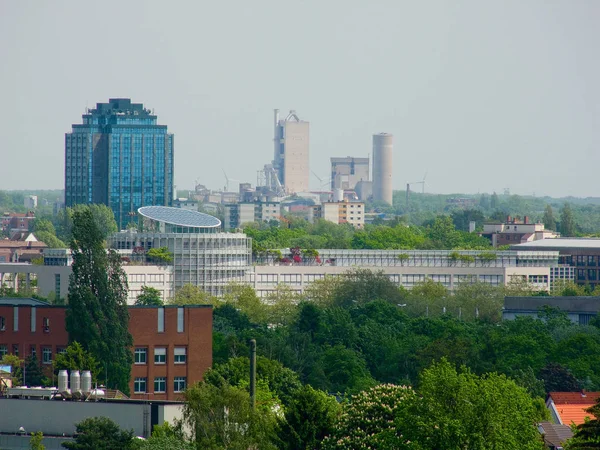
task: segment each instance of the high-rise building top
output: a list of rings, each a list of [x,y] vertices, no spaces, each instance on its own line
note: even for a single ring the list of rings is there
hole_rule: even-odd
[[[347,189],[354,190],[358,182],[363,181],[369,181],[369,158],[357,157],[331,157],[331,189]]]
[[[393,200],[392,179],[393,143],[393,135],[386,133],[373,134],[373,175],[372,179],[373,183],[372,189],[373,193],[373,200],[387,203],[391,205]]]
[[[293,109],[285,118],[280,120],[279,115],[279,109],[274,111],[274,156],[273,165],[277,173],[278,178],[284,189],[287,194],[291,194],[301,192],[305,192],[309,190],[309,122],[301,120]]]
[[[166,125],[158,125],[156,115],[139,103],[132,103],[128,98],[109,99],[109,103],[98,103],[94,109],[88,109],[82,117],[82,124],[73,124],[71,133],[65,134],[65,206],[94,203],[105,204],[113,210],[119,229],[123,229],[138,217],[136,212],[139,207],[153,205],[170,206],[173,198],[173,182],[174,138],[173,134],[168,134]]]

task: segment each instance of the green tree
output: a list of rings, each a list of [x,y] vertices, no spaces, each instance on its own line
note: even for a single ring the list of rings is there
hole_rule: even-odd
[[[373,449],[390,450],[435,448],[437,447],[421,447],[418,442],[412,441],[397,429],[397,418],[404,415],[406,410],[415,400],[415,392],[409,387],[388,384],[376,386],[370,389],[359,393],[351,398],[350,402],[345,405],[341,418],[334,426],[333,432],[324,439],[322,447],[325,450],[360,449]],[[436,448],[449,448],[444,445]]]
[[[107,417],[92,417],[84,420],[76,424],[76,432],[74,441],[69,441],[62,444],[63,447],[71,450],[127,450],[132,449],[134,444],[133,431],[127,431],[121,430],[117,424]]]
[[[560,229],[562,236],[568,237],[575,236],[576,232],[576,226],[574,216],[569,203],[565,203],[560,213]]]
[[[155,263],[163,264],[167,263],[171,263],[173,260],[173,255],[169,251],[167,247],[160,247],[158,248],[152,248],[148,250],[146,254],[149,261]]]
[[[313,389],[309,384],[294,392],[285,410],[285,419],[281,420],[278,429],[278,435],[281,449],[294,450],[311,450],[319,447],[322,440],[332,432],[341,410],[340,406],[334,397],[327,395],[325,392]]]
[[[38,240],[46,244],[50,248],[65,248],[67,247],[64,242],[59,239],[54,235],[46,231],[40,231],[38,232],[34,232],[34,234]]]
[[[137,450],[196,450],[196,446],[192,443],[188,442],[183,439],[172,436],[163,436],[155,437],[154,435],[144,441],[141,440],[133,445],[132,449]]]
[[[23,384],[29,386],[42,386],[45,377],[44,373],[44,369],[39,360],[35,357],[33,355],[29,355],[25,360],[24,364],[23,377]]]
[[[76,210],[73,216],[73,222],[71,248],[73,257],[72,272],[69,285],[69,302],[66,314],[66,325],[70,342],[78,341],[83,348],[91,353],[100,364],[106,378],[104,382],[110,387],[119,389],[127,394],[129,390],[129,383],[132,360],[132,337],[128,330],[129,316],[127,305],[127,278],[121,266],[120,257],[113,250],[106,251],[103,244],[104,237],[95,222],[94,217],[89,209]]]
[[[55,373],[61,370],[76,370],[80,371],[89,370],[91,373],[94,380],[96,379],[100,371],[100,366],[98,362],[91,353],[86,351],[78,342],[74,341],[67,347],[65,352],[57,354],[53,363]]]
[[[137,306],[162,306],[163,304],[160,291],[155,288],[147,286],[141,286],[141,293],[137,297],[135,304]]]
[[[545,208],[544,214],[542,220],[543,224],[544,222],[545,229],[550,230],[556,230],[556,221],[554,217],[552,206],[548,203]]]
[[[12,374],[11,378],[14,385],[22,383],[22,368],[24,361],[17,356],[12,354],[5,354],[0,360],[0,366],[12,366]]]
[[[276,420],[274,414],[267,410],[255,411],[251,408],[249,394],[245,390],[231,386],[225,383],[219,386],[201,382],[188,388],[185,392],[184,421],[192,429],[192,436],[198,449],[215,450],[225,449],[236,450],[246,450],[250,448],[263,449],[274,449],[275,428]]]
[[[197,286],[190,284],[186,284],[176,291],[175,297],[171,299],[170,304],[182,306],[185,305],[215,305],[219,304],[219,300],[211,295],[207,293]]]
[[[43,434],[41,431],[37,431],[39,432],[33,433],[32,431],[30,441],[29,447],[30,445],[30,450],[45,450],[45,446],[43,444]]]

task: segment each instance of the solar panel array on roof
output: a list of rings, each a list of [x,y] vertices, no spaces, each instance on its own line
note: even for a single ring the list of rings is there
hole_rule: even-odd
[[[221,221],[213,216],[195,211],[188,210],[177,208],[161,206],[146,206],[138,209],[138,213],[149,219],[174,225],[186,227],[207,228],[214,228],[221,226]]]

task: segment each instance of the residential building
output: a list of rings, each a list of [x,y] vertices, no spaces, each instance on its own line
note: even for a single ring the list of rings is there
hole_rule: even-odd
[[[312,215],[309,219],[313,221],[317,219],[322,219],[339,224],[348,223],[357,228],[361,228],[364,226],[365,210],[365,205],[361,202],[353,202],[341,201],[339,202],[325,202],[312,207]]]
[[[309,122],[301,120],[293,109],[285,118],[280,120],[279,115],[279,110],[275,109],[274,114],[274,155],[273,166],[277,174],[279,182],[283,185],[284,189],[287,194],[291,194],[309,191]]]
[[[17,232],[22,232],[31,231],[33,228],[33,223],[35,220],[35,214],[32,210],[26,213],[15,213],[5,212],[1,218],[1,225],[3,234],[10,237]]]
[[[548,422],[540,422],[537,427],[543,438],[545,446],[549,450],[563,450],[565,442],[573,436],[573,432],[570,427],[567,425]]]
[[[594,287],[600,283],[600,239],[590,238],[557,238],[553,239],[545,239],[519,244],[511,245],[511,249],[521,251],[555,251],[559,252],[559,266],[561,270],[567,270],[574,271],[574,281],[578,284]]]
[[[167,126],[157,124],[157,116],[142,104],[132,103],[130,99],[122,98],[115,98],[106,103],[97,103],[96,109],[90,109],[82,116],[83,124],[72,124],[72,132],[65,135],[65,202],[67,207],[79,204],[97,203],[107,205],[112,209],[119,229],[124,229],[133,220],[137,218],[136,212],[139,207],[147,205],[171,205],[173,197],[173,183],[174,135],[167,132]]]
[[[184,209],[187,209],[193,211],[198,211],[199,204],[198,201],[187,198],[178,198],[173,201],[173,207]]]
[[[547,397],[546,404],[551,416],[552,421],[558,424],[570,426],[573,424],[580,425],[584,423],[586,419],[595,419],[592,415],[586,412],[587,409],[594,405],[600,397],[600,392],[589,392],[584,391],[580,392],[550,392]]]
[[[372,179],[373,183],[372,187],[373,201],[383,202],[391,205],[393,200],[393,188],[392,184],[393,172],[393,135],[386,133],[373,134],[373,174]]]
[[[38,197],[34,195],[29,195],[24,197],[24,205],[28,210],[32,210],[37,208],[38,204]]]
[[[544,223],[532,223],[527,215],[522,221],[517,218],[508,216],[505,222],[488,223],[484,224],[484,228],[481,236],[488,238],[494,247],[506,245],[511,245],[529,242],[545,239],[551,239],[559,237],[561,235],[550,230],[545,230]]]
[[[41,257],[43,251],[47,246],[46,244],[40,241],[31,233],[25,232],[22,236],[21,233],[16,234],[17,239],[4,239],[0,240],[0,263],[15,262],[31,262],[31,260]]]
[[[588,325],[591,319],[597,316],[600,311],[600,297],[590,296],[563,296],[541,297],[533,297],[505,297],[503,312],[503,320],[513,320],[517,317],[527,317],[540,318],[540,313],[549,308],[566,313],[567,317],[575,324]]]
[[[212,307],[208,305],[186,305],[188,306],[129,307],[129,331],[133,338],[133,361],[130,385],[131,399],[178,400],[186,386],[201,380],[203,375],[212,365]],[[52,305],[32,299],[21,299],[1,298],[0,303],[0,359],[5,354],[9,353],[24,357],[34,354],[49,370],[56,354],[64,351],[69,342],[65,324],[66,307]]]
[[[369,172],[369,158],[353,157],[347,156],[349,157],[331,157],[331,189],[335,189],[354,190],[360,181],[370,181]]]
[[[281,204],[278,202],[257,202],[241,203],[224,205],[224,227],[225,231],[234,230],[240,228],[243,224],[255,222],[269,222],[273,220],[281,221]]]
[[[233,282],[243,283],[252,265],[251,257],[252,251],[251,239],[242,233],[232,233],[220,232],[221,221],[214,217],[203,213],[169,207],[151,206],[138,209],[140,227],[139,231],[131,230],[114,234],[108,238],[109,246],[117,250],[124,256],[131,255],[136,251],[144,252],[152,248],[166,247],[172,256],[173,286],[175,291],[186,284],[193,284],[213,295],[222,295],[228,285]]]
[[[541,251],[533,252],[500,251],[496,252],[475,251],[421,250],[353,250],[319,249],[317,258],[294,258],[282,251],[283,256],[282,260],[274,260],[272,256],[258,257],[249,281],[261,298],[276,290],[278,284],[288,285],[292,290],[300,293],[313,282],[328,277],[344,276],[348,271],[358,267],[383,272],[397,285],[410,289],[417,283],[430,279],[441,284],[451,291],[461,283],[483,282],[496,286],[508,285],[511,281],[529,283],[539,290],[549,290],[551,286],[551,270],[558,265],[558,252]]]

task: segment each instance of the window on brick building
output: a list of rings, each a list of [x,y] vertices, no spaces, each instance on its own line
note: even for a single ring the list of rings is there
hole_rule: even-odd
[[[0,331],[5,331],[6,327],[6,323],[5,318],[6,317],[0,316]]]
[[[184,332],[184,308],[177,308],[177,332],[180,333]]]
[[[42,350],[42,363],[45,364],[51,364],[52,362],[52,348],[50,347],[43,347]]]
[[[0,358],[4,357],[7,353],[8,355],[8,346],[3,344],[1,345],[0,346]]]
[[[157,364],[165,364],[166,362],[166,348],[162,347],[163,348],[155,348],[154,351],[154,363]]]
[[[136,377],[134,380],[134,393],[146,393],[147,378],[143,377]]]
[[[147,362],[147,348],[135,348],[134,355],[134,363],[137,364],[146,364]]]
[[[35,345],[31,345],[30,348],[30,354],[33,359],[37,358],[37,354],[36,347]]]
[[[186,377],[175,377],[174,380],[174,392],[181,392],[185,390],[186,388],[187,381]]]
[[[186,362],[186,348],[184,347],[176,347],[174,350],[174,363],[177,364],[185,364]]]
[[[166,377],[156,377],[154,380],[154,392],[157,393],[162,393],[166,392]]]
[[[19,346],[18,344],[14,344],[13,343],[12,350],[13,355],[18,356],[19,354]]]

